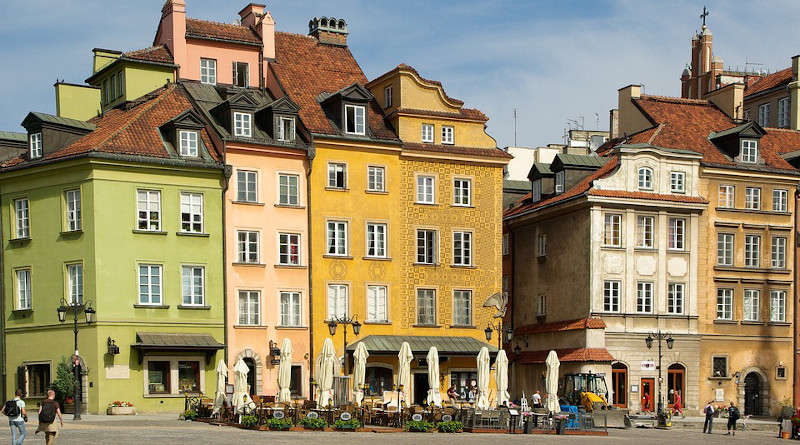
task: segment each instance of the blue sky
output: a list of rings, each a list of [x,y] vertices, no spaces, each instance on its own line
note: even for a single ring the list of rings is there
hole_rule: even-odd
[[[319,15],[345,18],[350,31],[349,47],[370,79],[404,62],[413,66],[425,77],[441,81],[449,95],[465,101],[465,106],[482,110],[490,117],[488,130],[501,147],[514,144],[512,109],[518,109],[517,145],[534,146],[560,142],[568,120],[584,116],[585,128],[594,129],[599,115],[599,128],[608,129],[608,110],[616,106],[618,88],[634,83],[643,83],[648,94],[679,95],[679,76],[689,57],[691,35],[700,27],[699,15],[704,4],[712,11],[707,21],[714,36],[714,53],[722,58],[726,66],[743,69],[746,61],[763,63],[763,68],[775,71],[789,66],[793,55],[800,53],[800,28],[795,23],[800,14],[800,1],[786,0],[759,2],[732,0],[579,0],[543,1],[461,0],[457,1],[285,0],[276,2],[266,1],[280,31],[306,33],[308,20]],[[151,46],[164,0],[113,1],[109,0],[1,0],[0,9],[0,130],[23,131],[19,125],[29,110],[55,113],[53,84],[57,78],[80,83],[91,74],[92,47],[131,50]],[[246,3],[227,0],[187,0],[188,16],[230,23]]]

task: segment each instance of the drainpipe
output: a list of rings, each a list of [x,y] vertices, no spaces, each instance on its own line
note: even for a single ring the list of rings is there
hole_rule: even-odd
[[[311,177],[314,154],[313,141],[313,135],[311,135],[308,154],[308,167],[306,187],[307,191],[307,200],[306,204],[307,212],[307,216],[308,276],[308,312],[309,316],[308,320],[309,330],[309,367],[310,371],[309,382],[309,400],[313,399],[314,393],[314,389],[311,383],[314,379],[314,365],[315,367],[313,336],[314,329],[313,318],[313,292],[312,269],[313,265],[311,249],[311,235],[312,231],[311,208]]]
[[[795,224],[792,234],[792,239],[794,247],[793,294],[793,299],[792,306],[794,319],[793,328],[793,387],[793,406],[797,406],[800,401],[800,394],[798,390],[798,368],[800,365],[800,358],[798,355],[798,328],[797,324],[799,320],[797,310],[798,293],[797,282],[797,271],[800,266],[800,261],[797,254],[797,234],[799,219],[797,204],[800,200],[800,185],[795,191],[794,225]]]
[[[229,355],[228,327],[229,323],[228,321],[227,276],[227,256],[226,252],[227,240],[226,229],[227,225],[226,216],[226,194],[229,189],[230,178],[232,175],[232,167],[226,164],[226,142],[222,141],[223,151],[222,155],[223,157],[224,185],[222,191],[222,251],[223,273],[222,279],[223,283],[223,318],[224,322],[223,326],[224,346],[224,359],[227,366],[231,366],[228,361]]]
[[[5,264],[4,255],[4,250],[0,249],[0,319],[3,325],[2,328],[2,333],[0,333],[0,348],[2,348],[2,382],[0,386],[3,398],[7,396],[7,383],[6,379],[7,375],[7,351],[6,334],[5,330],[7,321],[5,314],[5,273],[4,268]]]

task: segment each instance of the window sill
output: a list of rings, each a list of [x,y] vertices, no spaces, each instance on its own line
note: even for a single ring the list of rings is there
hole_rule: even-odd
[[[306,326],[281,326],[279,325],[274,327],[277,330],[306,330],[309,328]]]
[[[233,325],[234,330],[235,329],[242,329],[259,330],[263,330],[267,329],[268,325],[237,325]]]
[[[307,265],[300,265],[280,264],[276,264],[275,263],[274,268],[279,269],[307,269]]]
[[[26,237],[22,238],[13,238],[8,241],[12,244],[20,245],[24,245],[28,244],[31,240],[31,238],[29,237]]]
[[[417,328],[440,328],[443,326],[436,324],[415,324],[411,326]]]
[[[132,229],[132,232],[138,234],[159,235],[167,235],[168,233],[169,232],[163,231],[156,231],[146,230],[136,229]]]
[[[390,321],[371,321],[367,320],[363,322],[363,324],[378,325],[390,325],[393,323]]]
[[[732,377],[728,376],[724,377],[708,377],[708,380],[715,381],[728,381],[732,380]]]
[[[655,247],[636,246],[635,248],[634,246],[634,251],[641,252],[653,252],[657,250]]]
[[[441,265],[440,263],[422,263],[416,262],[411,264],[414,266],[427,267],[437,267]]]
[[[383,261],[392,261],[392,258],[390,257],[381,257],[369,256],[365,256],[361,258],[364,260]]]
[[[388,195],[389,193],[388,191],[382,190],[384,191],[378,190],[365,190],[365,193],[369,194],[382,195]]]
[[[601,245],[602,250],[603,249],[612,250],[625,250],[625,247],[621,246],[609,245]]]
[[[738,322],[734,320],[716,319],[712,322],[715,324],[727,324],[734,325],[738,324]]]
[[[257,263],[237,262],[233,262],[232,264],[233,266],[252,267],[258,267],[262,268],[266,267],[266,264],[261,263]]]
[[[714,270],[719,271],[742,272],[768,273],[787,274],[791,273],[791,269],[772,269],[752,267],[721,266],[714,266]]]
[[[768,324],[770,326],[790,326],[793,324],[789,322],[770,321]]]
[[[414,202],[415,205],[428,206],[434,207],[438,207],[440,205],[437,203],[430,202],[432,203],[426,202]]]
[[[345,192],[349,192],[349,189],[347,188],[333,187],[327,186],[326,185],[325,190],[330,191]]]
[[[477,329],[477,326],[473,325],[467,325],[453,324],[455,325],[451,325],[450,328],[455,329]]]
[[[265,206],[265,203],[259,202],[242,201],[234,200],[235,201],[230,201],[234,204],[244,205],[257,206]]]
[[[204,306],[184,305],[177,305],[178,309],[197,310],[210,310],[212,306]]]
[[[352,256],[342,255],[337,255],[325,254],[324,253],[323,258],[334,259],[341,259],[352,260],[353,258]]]
[[[133,306],[134,308],[149,309],[169,309],[170,305],[158,305],[138,304],[134,304]]]
[[[24,318],[32,314],[34,310],[30,309],[16,309],[12,310],[12,316],[18,316]]]
[[[462,208],[475,208],[475,206],[471,205],[455,204],[451,204],[451,207]]]
[[[274,207],[278,208],[295,209],[304,209],[307,207],[305,206],[300,205],[280,204],[274,204]]]
[[[76,238],[81,236],[83,235],[83,231],[84,230],[80,229],[79,230],[65,231],[61,231],[60,234],[63,237],[72,237]]]
[[[766,324],[766,323],[762,321],[746,320],[748,321],[743,320],[742,322],[741,320],[741,325],[747,325],[762,326]]]
[[[667,249],[667,253],[670,254],[690,254],[690,251],[686,250],[674,249]]]
[[[454,264],[449,266],[451,267],[449,268],[466,269],[477,269],[477,266],[473,265],[456,265]]]
[[[210,237],[209,233],[189,232],[176,232],[176,235],[180,236],[197,237]]]
[[[724,207],[716,207],[715,210],[720,211],[724,211],[741,213],[762,214],[780,215],[789,216],[791,215],[791,213],[756,209],[747,209]]]

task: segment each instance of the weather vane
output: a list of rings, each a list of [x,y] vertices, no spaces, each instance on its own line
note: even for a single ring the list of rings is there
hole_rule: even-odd
[[[703,9],[703,13],[699,16],[702,20],[702,26],[705,30],[706,26],[706,18],[710,13],[704,5]]]

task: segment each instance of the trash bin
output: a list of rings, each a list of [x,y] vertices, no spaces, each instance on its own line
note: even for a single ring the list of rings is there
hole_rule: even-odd
[[[557,419],[556,422],[556,434],[560,435],[564,435],[565,434],[566,424],[567,419],[565,418],[561,418],[563,419]]]
[[[658,424],[659,427],[664,427],[671,426],[671,417],[668,412],[661,412],[657,414]]]
[[[524,434],[532,434],[533,428],[533,422],[531,422],[529,417],[526,417],[523,424]]]

